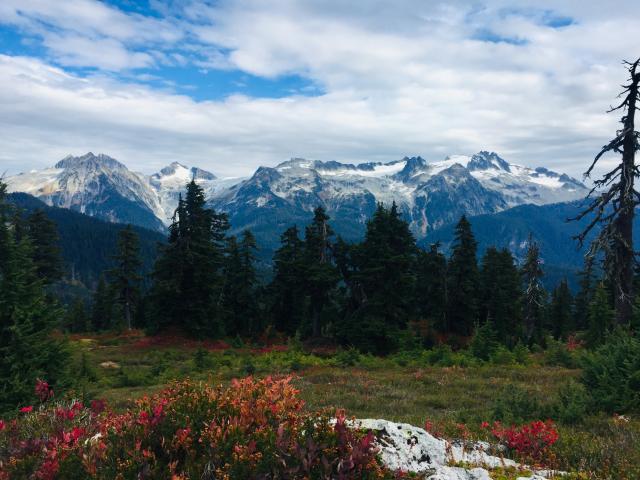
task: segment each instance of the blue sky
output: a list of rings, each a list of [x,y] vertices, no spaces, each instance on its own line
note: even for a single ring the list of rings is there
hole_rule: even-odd
[[[468,154],[483,149],[496,150],[511,162],[555,168],[578,176],[593,152],[616,130],[616,118],[604,113],[625,77],[619,61],[640,54],[640,4],[634,0],[616,1],[616,10],[600,1],[413,0],[345,2],[341,0],[216,0],[130,0],[3,0],[0,4],[0,110],[0,165],[9,173],[50,165],[68,153],[104,152],[147,174],[174,160],[206,168],[222,175],[246,175],[262,164],[274,164],[293,156],[350,161],[391,160],[415,153],[436,161],[449,154]]]

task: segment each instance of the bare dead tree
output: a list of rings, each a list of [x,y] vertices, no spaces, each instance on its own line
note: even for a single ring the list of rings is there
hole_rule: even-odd
[[[635,163],[635,152],[640,149],[640,134],[635,129],[635,116],[639,94],[640,73],[639,68],[640,58],[633,63],[623,62],[630,74],[629,83],[623,86],[623,90],[617,98],[625,97],[619,105],[610,109],[608,113],[620,110],[624,112],[621,119],[622,129],[616,132],[616,137],[599,152],[584,175],[585,179],[590,176],[594,168],[603,155],[609,152],[617,153],[623,155],[621,161],[615,168],[593,182],[593,186],[587,198],[591,200],[586,209],[572,220],[580,220],[593,213],[593,217],[581,233],[576,238],[582,247],[586,238],[596,225],[601,225],[601,229],[591,244],[586,256],[592,260],[600,251],[604,254],[604,268],[614,287],[616,319],[618,324],[625,325],[631,321],[634,296],[633,287],[633,272],[636,255],[633,248],[633,220],[636,206],[640,203],[640,194],[634,187],[635,178],[639,176],[640,172]]]

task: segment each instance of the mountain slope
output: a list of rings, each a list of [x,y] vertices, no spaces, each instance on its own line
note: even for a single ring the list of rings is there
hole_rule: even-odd
[[[60,239],[60,249],[66,272],[69,277],[73,276],[89,288],[93,288],[102,272],[113,267],[113,256],[116,252],[118,233],[125,226],[121,224],[114,224],[67,209],[48,206],[38,199],[25,193],[11,193],[8,200],[28,214],[37,209],[42,209],[50,219],[56,223]],[[133,227],[140,240],[140,248],[141,258],[143,262],[142,271],[147,273],[151,271],[156,256],[157,244],[166,242],[165,236],[160,233],[139,227]]]
[[[122,164],[109,156],[101,154],[95,155],[90,152],[80,157],[67,156],[53,167],[37,172],[24,173],[7,179],[10,192],[22,192],[31,194],[51,206],[65,208],[116,223],[129,223],[160,231],[164,230],[164,225],[160,218],[164,215],[156,194],[149,186],[147,181],[143,176],[130,171]]]
[[[448,158],[443,161],[430,163],[418,156],[387,163],[366,163],[357,165],[296,159],[285,162],[273,168],[261,167],[250,178],[228,188],[219,190],[212,195],[211,204],[217,209],[228,213],[234,232],[250,227],[264,246],[271,249],[277,242],[279,233],[293,223],[306,224],[313,209],[319,205],[323,205],[331,217],[335,230],[346,239],[358,239],[363,234],[366,222],[374,210],[377,202],[391,203],[395,201],[417,238],[422,238],[433,230],[455,221],[463,214],[471,216],[500,212],[517,205],[526,204],[540,205],[583,198],[588,189],[575,179],[542,168],[534,169],[510,164],[494,153],[481,152],[469,157],[457,156]]]
[[[359,239],[378,202],[395,203],[418,239],[423,238],[432,231],[455,221],[463,214],[471,216],[500,212],[521,204],[539,205],[582,198],[587,192],[586,187],[571,177],[542,168],[534,169],[510,164],[493,152],[482,151],[472,156],[454,156],[438,162],[428,162],[419,156],[385,163],[372,162],[355,165],[331,161],[313,161],[295,158],[274,167],[261,167],[248,179],[221,179],[209,172],[175,162],[155,174],[147,176],[129,171],[124,165],[108,156],[89,153],[80,157],[67,157],[50,169],[18,175],[7,179],[10,190],[31,193],[50,205],[68,208],[113,222],[130,223],[161,231],[169,222],[187,182],[193,179],[200,184],[213,208],[229,213],[233,234],[250,227],[263,247],[263,258],[269,257],[283,230],[295,223],[302,227],[308,222],[315,207],[323,205],[331,217],[336,232],[349,240]]]

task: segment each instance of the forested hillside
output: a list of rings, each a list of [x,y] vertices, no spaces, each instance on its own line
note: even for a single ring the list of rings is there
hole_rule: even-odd
[[[13,193],[8,196],[9,201],[21,209],[27,215],[37,210],[41,210],[56,224],[59,237],[59,244],[64,270],[64,277],[70,280],[78,281],[89,289],[94,290],[102,273],[112,268],[119,231],[123,229],[124,225],[107,222],[67,209],[48,206],[33,196],[22,193]],[[166,242],[166,235],[139,227],[132,227],[140,239],[140,256],[142,263],[142,272],[149,272],[155,260],[158,243]]]

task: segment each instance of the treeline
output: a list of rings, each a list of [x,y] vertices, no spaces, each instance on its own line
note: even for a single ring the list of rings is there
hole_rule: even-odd
[[[367,223],[365,238],[359,243],[347,243],[333,232],[329,217],[321,207],[317,208],[309,225],[302,232],[294,225],[283,233],[273,259],[273,276],[267,285],[260,284],[256,270],[257,242],[249,230],[237,237],[227,235],[229,227],[226,215],[207,208],[203,190],[192,181],[175,213],[166,245],[161,245],[148,290],[142,292],[135,234],[127,229],[121,234],[116,268],[105,275],[96,292],[92,310],[85,317],[86,329],[99,330],[133,325],[153,331],[179,330],[203,338],[241,337],[264,340],[269,335],[297,336],[302,339],[326,339],[380,355],[402,347],[405,342],[418,342],[426,347],[445,342],[458,347],[468,344],[475,334],[512,348],[518,344],[543,346],[548,335],[563,341],[578,331],[590,345],[598,343],[612,326],[611,297],[606,285],[595,277],[590,267],[581,274],[580,290],[574,299],[565,279],[549,293],[543,287],[544,266],[536,242],[530,237],[526,259],[519,265],[507,249],[488,248],[478,260],[477,244],[469,221],[463,216],[457,224],[455,238],[449,258],[434,243],[427,251],[420,249],[395,205],[380,205]],[[80,326],[83,322],[71,321],[67,323]]]

